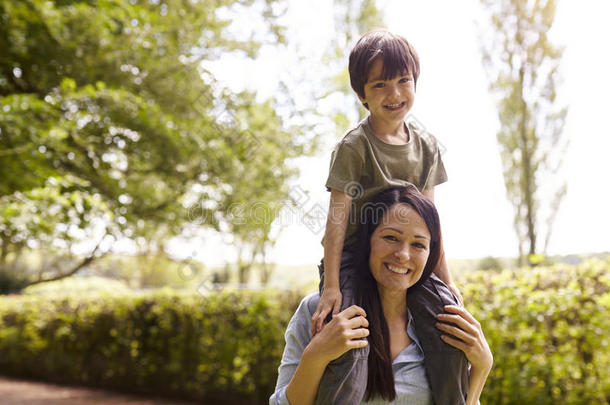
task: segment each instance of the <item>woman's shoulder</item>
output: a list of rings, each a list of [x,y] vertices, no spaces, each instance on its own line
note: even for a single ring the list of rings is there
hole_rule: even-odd
[[[308,295],[304,297],[301,301],[297,310],[297,313],[302,313],[309,316],[311,318],[317,307],[318,303],[320,299],[320,292],[316,292]]]
[[[320,298],[320,294],[316,292],[308,295],[303,298],[290,321],[286,330],[286,338],[287,342],[298,342],[299,345],[304,347],[311,338],[311,334],[310,330],[311,326],[311,318],[318,304]]]

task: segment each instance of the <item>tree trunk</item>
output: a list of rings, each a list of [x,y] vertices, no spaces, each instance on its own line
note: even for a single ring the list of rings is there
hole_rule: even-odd
[[[6,257],[8,253],[8,237],[7,237],[3,235],[2,238],[2,244],[0,248],[0,270],[2,270],[3,269],[6,262]]]
[[[523,96],[524,80],[524,66],[522,65],[519,72],[522,109],[520,134],[522,146],[521,150],[522,154],[523,176],[523,189],[526,212],[526,216],[527,234],[529,242],[529,255],[536,254],[536,239],[535,228],[534,211],[532,171],[531,163],[532,157],[532,152],[528,141],[527,132],[527,104]],[[528,259],[528,264],[531,264]]]

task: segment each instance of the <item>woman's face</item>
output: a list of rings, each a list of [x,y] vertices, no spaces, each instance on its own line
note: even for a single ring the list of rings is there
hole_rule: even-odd
[[[392,206],[386,213],[380,225],[376,228],[371,237],[371,247],[369,263],[370,271],[378,284],[378,288],[390,291],[405,291],[419,280],[422,274],[429,255],[430,243],[430,233],[423,219],[412,207],[406,204],[400,203]]]

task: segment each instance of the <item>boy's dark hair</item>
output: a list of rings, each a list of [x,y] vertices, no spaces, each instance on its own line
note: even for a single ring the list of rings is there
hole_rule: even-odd
[[[368,32],[362,36],[352,50],[349,57],[349,68],[350,82],[353,89],[360,97],[364,97],[364,86],[367,81],[371,67],[376,60],[381,57],[383,61],[383,67],[382,76],[383,80],[388,80],[400,74],[408,73],[413,76],[415,87],[420,72],[419,59],[415,50],[407,41],[404,37],[392,33],[384,29],[379,29]],[[368,104],[363,105],[368,109]]]

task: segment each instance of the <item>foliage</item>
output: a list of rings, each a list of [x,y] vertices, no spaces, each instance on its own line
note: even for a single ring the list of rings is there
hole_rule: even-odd
[[[488,256],[488,257],[483,258],[478,261],[477,269],[482,270],[501,270],[503,267],[501,261],[497,258],[492,256]]]
[[[283,331],[298,302],[299,296],[290,293],[275,294],[263,293],[223,293],[204,296],[159,292],[154,294],[68,298],[9,297],[0,299],[0,369],[15,376],[43,379],[60,383],[76,383],[156,395],[179,396],[219,403],[266,403],[275,384],[277,367],[283,346]]]
[[[11,273],[0,271],[0,294],[16,293],[22,290],[28,284],[28,280],[20,273]]]
[[[152,394],[175,395],[212,401],[221,399],[228,403],[265,403],[274,386],[284,341],[283,332],[302,295],[293,293],[266,292],[212,292],[204,296],[165,292],[141,294],[80,294],[66,297],[38,292],[39,296],[12,296],[0,298],[0,367],[7,375],[31,377],[65,383],[78,383]],[[610,325],[610,261],[591,260],[575,266],[539,267],[525,271],[473,271],[467,273],[461,288],[468,308],[480,321],[494,356],[494,365],[480,403],[539,405],[561,404],[610,404],[610,353],[608,349]]]
[[[250,92],[234,94],[221,87],[201,64],[226,52],[241,52],[253,57],[262,43],[284,41],[278,19],[284,7],[275,0],[224,0],[216,2],[197,0],[65,0],[53,2],[42,0],[11,0],[0,3],[0,273],[9,271],[25,248],[53,250],[49,258],[72,258],[69,270],[51,261],[29,276],[37,282],[75,273],[104,251],[121,236],[145,241],[166,239],[195,225],[219,229],[223,223],[235,232],[248,227],[248,241],[268,240],[268,223],[258,224],[246,215],[242,224],[231,223],[230,207],[247,203],[254,196],[267,205],[288,197],[284,182],[295,173],[285,161],[312,149],[303,145],[298,127],[288,127],[275,111],[274,101],[257,102]],[[255,32],[245,38],[238,37],[231,23],[233,11],[252,6],[250,18],[261,20],[267,32]],[[87,251],[87,262],[74,263],[73,251]]]
[[[504,177],[507,195],[515,210],[514,226],[519,242],[519,257],[528,256],[535,259],[537,253],[546,251],[552,232],[552,227],[562,199],[566,192],[566,181],[558,174],[567,145],[563,130],[567,109],[557,99],[557,87],[560,80],[559,67],[562,49],[552,44],[547,35],[553,24],[555,14],[556,0],[530,2],[525,0],[481,0],[490,20],[490,27],[480,36],[484,64],[489,74],[490,88],[498,99],[498,115],[501,127],[497,135],[503,166]],[[544,236],[544,248],[540,249],[539,244],[540,236]]]
[[[326,62],[335,73],[325,84],[326,96],[344,94],[342,105],[337,107],[333,119],[339,135],[343,134],[363,116],[368,115],[368,111],[362,105],[351,88],[348,69],[348,52],[363,34],[374,29],[385,27],[383,11],[378,8],[375,0],[335,0],[333,5],[334,19],[335,26],[339,27],[337,34],[332,38],[329,51],[325,56]]]
[[[587,261],[576,267],[565,265],[547,268],[542,267],[500,272],[481,271],[469,273],[463,283],[462,292],[467,301],[466,305],[480,322],[494,356],[494,364],[480,403],[537,405],[552,404],[610,404],[610,356],[608,336],[610,329],[610,261]]]
[[[347,66],[347,52],[363,33],[383,25],[383,17],[374,0],[333,0],[333,20],[335,28],[333,33],[329,38],[330,44],[320,53],[322,60],[312,65],[311,56],[300,56],[303,66],[313,66],[313,68],[290,68],[289,77],[280,78],[281,93],[288,96],[285,104],[295,104],[297,99],[310,98],[308,105],[302,107],[299,120],[317,121],[317,125],[311,125],[307,132],[313,133],[320,131],[321,137],[330,133],[341,134],[358,119],[356,113],[365,111],[350,87]],[[293,202],[286,199],[277,204],[278,199],[273,196],[274,190],[268,187],[260,187],[256,192],[257,199],[250,204],[245,205],[233,204],[233,221],[229,224],[233,239],[233,245],[237,250],[238,257],[235,265],[240,283],[247,283],[254,268],[258,267],[260,280],[268,280],[273,269],[265,260],[266,249],[275,243],[275,239],[271,236],[271,225],[286,202]],[[326,116],[320,117],[319,104],[333,105]],[[233,189],[237,194],[248,190]],[[350,121],[348,115],[353,116]]]
[[[229,51],[252,58],[263,44],[280,48],[288,43],[279,20],[289,3],[285,0],[104,0],[100,1],[74,0],[11,0],[0,3],[0,247],[0,287],[17,284],[3,280],[47,281],[74,274],[110,250],[115,240],[128,238],[135,242],[139,253],[158,253],[171,236],[196,234],[202,226],[228,234],[239,255],[239,269],[246,279],[252,263],[259,262],[263,279],[268,279],[272,269],[265,261],[266,250],[276,242],[270,227],[284,203],[291,200],[286,183],[295,173],[289,159],[314,152],[321,131],[328,133],[328,125],[319,125],[318,101],[327,94],[352,93],[344,79],[339,85],[316,72],[315,82],[279,79],[280,89],[273,100],[261,101],[249,92],[233,93],[222,87],[208,68]],[[330,78],[347,67],[343,55],[353,38],[382,20],[373,0],[335,0],[334,15],[337,32],[323,61]],[[35,269],[21,264],[24,251],[43,249],[48,259]],[[296,105],[293,95],[309,96],[310,106]]]

